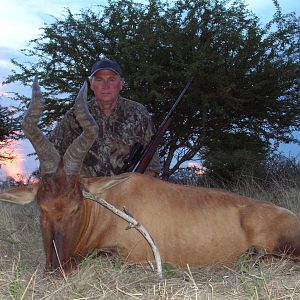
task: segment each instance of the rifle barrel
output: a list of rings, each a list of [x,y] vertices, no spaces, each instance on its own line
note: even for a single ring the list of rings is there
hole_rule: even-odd
[[[132,170],[132,172],[144,173],[144,172],[148,166],[158,146],[162,139],[164,134],[169,126],[172,120],[172,115],[174,111],[190,86],[193,80],[193,76],[188,82],[177,99],[174,104],[157,131],[157,133],[153,136],[151,140],[142,152],[140,160],[135,164]]]
[[[185,95],[186,92],[189,88],[193,80],[193,76],[188,82],[185,87],[182,91],[180,95],[178,97],[171,109],[168,113],[165,119],[165,120],[169,118],[174,111],[184,95]]]

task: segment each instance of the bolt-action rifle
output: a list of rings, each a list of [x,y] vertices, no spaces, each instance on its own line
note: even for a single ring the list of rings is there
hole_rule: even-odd
[[[142,144],[138,143],[134,144],[131,150],[128,159],[124,160],[124,164],[119,173],[129,172],[133,172],[144,173],[149,164],[159,145],[166,131],[170,125],[172,121],[172,116],[175,110],[183,97],[189,88],[192,82],[193,78],[191,78],[184,88],[171,109],[168,113],[164,120],[159,127],[157,131],[153,136],[150,141],[145,148]]]

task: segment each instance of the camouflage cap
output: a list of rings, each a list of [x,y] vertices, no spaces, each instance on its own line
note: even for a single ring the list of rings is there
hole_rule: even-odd
[[[106,59],[107,60],[102,60],[95,63],[92,68],[90,77],[91,77],[97,72],[101,70],[110,70],[123,77],[123,73],[121,68],[119,64],[115,61]]]

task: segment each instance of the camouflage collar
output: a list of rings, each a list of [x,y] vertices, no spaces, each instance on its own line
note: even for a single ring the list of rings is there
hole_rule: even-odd
[[[89,102],[89,108],[94,111],[98,114],[99,114],[106,117],[101,109],[97,103],[97,102],[94,96]],[[119,97],[116,105],[113,109],[110,115],[110,116],[114,114],[119,112],[124,106],[125,98],[124,98],[120,96]]]

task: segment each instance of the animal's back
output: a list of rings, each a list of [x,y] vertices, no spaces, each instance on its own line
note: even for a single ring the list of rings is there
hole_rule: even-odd
[[[245,208],[251,206],[252,202],[248,198],[207,188],[197,188],[169,183],[140,174],[130,174],[130,179],[119,184],[106,191],[102,197],[120,209],[126,208],[151,234],[160,249],[163,260],[179,265],[196,264],[227,263],[233,261],[243,252],[247,250],[248,246],[247,237],[241,225],[240,211]],[[152,260],[152,251],[141,235],[133,230],[125,232],[126,221],[116,220],[115,227],[108,237],[107,243],[119,245],[123,249],[130,249],[128,261],[145,261],[145,257]]]
[[[102,190],[101,197],[108,201],[121,210],[125,207],[149,232],[155,241],[160,251],[163,261],[183,266],[187,264],[193,265],[197,264],[202,265],[218,263],[223,264],[228,264],[234,261],[249,248],[253,246],[266,249],[271,252],[291,241],[300,252],[300,246],[295,241],[299,240],[300,222],[298,218],[289,211],[267,202],[252,199],[235,194],[207,188],[193,187],[170,183],[144,175],[131,173],[110,178],[91,179],[103,186],[112,186]],[[134,229],[124,231],[127,223],[103,208],[98,204],[93,204],[92,211],[97,211],[94,224],[90,229],[103,227],[101,239],[93,233],[95,243],[93,243],[95,248],[99,247],[119,249],[119,253],[129,262],[141,262],[153,259],[151,248],[140,234]],[[274,231],[274,226],[281,221],[282,225]]]

